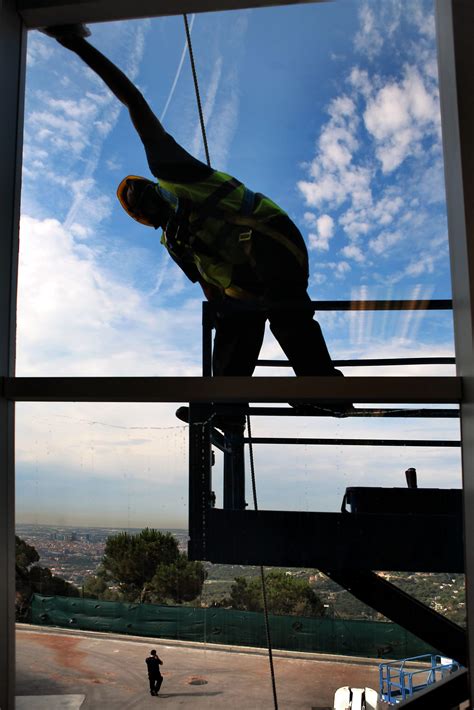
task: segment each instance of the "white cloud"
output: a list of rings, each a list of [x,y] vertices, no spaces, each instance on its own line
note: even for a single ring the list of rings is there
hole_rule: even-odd
[[[350,198],[354,204],[359,206],[370,203],[371,199],[370,183],[371,179],[371,171],[365,167],[353,165],[354,155],[359,148],[359,142],[356,136],[359,121],[354,101],[345,94],[331,101],[328,107],[329,121],[322,127],[318,141],[316,154],[309,166],[309,180],[298,181],[298,187],[309,207],[320,207],[326,203],[331,207],[338,207]]]
[[[434,41],[436,33],[434,13],[425,13],[422,3],[418,0],[413,0],[404,7],[404,12],[406,12],[407,16],[416,27],[419,33],[426,38]]]
[[[361,94],[366,100],[371,96],[373,89],[372,81],[367,70],[363,70],[358,67],[353,67],[349,75],[349,82],[355,90]]]
[[[321,237],[319,234],[309,233],[308,237],[309,239],[309,248],[312,250],[328,251],[329,247],[328,240]]]
[[[370,203],[371,199],[370,183],[371,179],[371,171],[362,167],[339,168],[333,173],[325,173],[318,167],[319,155],[312,164],[311,172],[314,179],[310,181],[299,181],[298,186],[305,199],[306,204],[311,207],[321,207],[325,202],[334,207],[338,207],[350,197],[355,205],[362,205]],[[326,154],[323,159],[328,160]]]
[[[53,55],[55,48],[53,43],[44,36],[37,34],[32,35],[30,32],[28,36],[27,55],[27,67],[30,68],[36,65],[49,60]]]
[[[211,119],[222,75],[223,65],[223,61],[222,56],[219,56],[214,63],[211,76],[207,88],[203,105],[203,111],[204,121],[206,126]],[[195,129],[191,147],[192,154],[198,156],[200,152],[202,153],[204,149],[200,122],[198,121]]]
[[[358,246],[352,244],[346,246],[341,250],[341,254],[345,257],[349,259],[353,259],[355,261],[359,263],[365,263],[365,257],[362,251]]]
[[[367,234],[372,227],[370,216],[366,209],[358,210],[351,208],[341,215],[339,222],[344,229],[344,230],[351,240],[356,240],[359,236]]]
[[[227,164],[229,152],[232,140],[238,126],[239,104],[238,78],[235,72],[227,79],[226,94],[226,98],[222,103],[218,111],[216,111],[211,123],[209,134],[212,140],[212,163],[220,166],[225,169]]]
[[[379,235],[375,238],[369,241],[369,245],[372,250],[377,254],[381,255],[382,254],[386,255],[389,250],[395,245],[402,240],[403,236],[400,232],[397,231],[393,232],[384,232]]]
[[[440,120],[437,93],[435,89],[430,90],[416,67],[406,65],[403,79],[399,82],[388,82],[369,100],[363,116],[366,129],[375,140],[376,152],[384,173],[393,172],[406,158],[415,154],[420,150],[422,142],[426,135],[438,133]]]
[[[24,215],[21,225],[21,235],[18,328],[18,375],[123,375],[136,373],[136,366],[140,362],[140,375],[195,374],[199,371],[200,344],[199,291],[195,301],[185,302],[179,310],[171,310],[161,302],[158,307],[141,292],[116,278],[101,267],[95,250],[78,240],[55,219],[39,220]],[[190,347],[186,332],[195,344]],[[73,231],[78,232],[78,224]]]
[[[426,255],[422,257],[419,256],[414,259],[410,261],[405,270],[405,274],[413,277],[418,276],[424,273],[434,273],[434,268],[435,260],[433,256],[429,255]]]
[[[317,226],[319,235],[323,238],[329,240],[333,236],[334,230],[334,221],[330,215],[325,214],[317,219]]]
[[[325,265],[335,274],[336,278],[343,278],[351,271],[351,267],[349,263],[343,260],[338,262],[330,262]]]
[[[317,272],[316,272],[311,275],[310,280],[311,284],[315,285],[316,286],[321,285],[327,281],[327,276],[324,274]]]
[[[74,82],[55,81],[48,90],[37,91],[30,95],[31,108],[27,113],[25,126],[24,175],[35,188],[29,192],[26,207],[33,215],[45,216],[51,213],[65,215],[66,228],[80,222],[82,226],[96,226],[110,215],[111,199],[97,189],[93,176],[98,165],[105,139],[116,124],[122,106],[98,77],[84,65],[73,61],[65,64],[66,70],[75,78]],[[134,23],[114,23],[111,33],[119,47],[127,46],[125,71],[132,80],[137,76],[143,54],[145,36],[150,24],[147,20]],[[47,67],[57,74],[61,66],[59,61],[55,67],[51,66],[53,58],[63,58],[66,50],[58,46],[53,40],[44,38],[47,44],[53,50]],[[50,188],[55,187],[67,188],[60,191]],[[100,34],[101,28],[96,28],[94,33]]]
[[[329,242],[334,233],[334,221],[330,215],[324,214],[317,218],[310,213],[306,213],[306,220],[310,219],[317,231],[316,233],[310,233],[309,236],[310,249],[313,249],[325,251],[329,251]]]
[[[394,218],[399,212],[403,206],[403,200],[401,196],[395,194],[392,188],[375,204],[372,210],[373,219],[382,225],[386,225],[392,222]]]
[[[374,57],[382,48],[384,40],[381,32],[377,27],[376,18],[373,11],[367,3],[362,3],[359,9],[360,28],[355,37],[354,44],[356,49],[367,54],[368,57]]]

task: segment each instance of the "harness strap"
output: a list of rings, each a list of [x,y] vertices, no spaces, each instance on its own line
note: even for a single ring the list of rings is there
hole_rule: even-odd
[[[195,235],[208,217],[220,217],[229,223],[250,228],[272,238],[290,251],[302,268],[307,268],[307,256],[292,240],[285,235],[252,216],[255,202],[256,194],[245,187],[241,207],[238,213],[220,209],[217,205],[223,199],[232,192],[243,184],[235,178],[231,178],[223,183],[203,201],[199,207],[197,219],[189,220],[189,207],[192,203],[187,200],[179,200],[175,207],[176,211],[173,221],[175,226],[175,235],[180,232],[181,241],[191,246],[195,245],[204,254],[212,255],[212,250],[200,239]],[[224,223],[222,230],[217,236],[217,242],[227,229]],[[176,229],[179,225],[182,229]]]
[[[272,238],[290,251],[297,260],[302,269],[307,267],[307,258],[305,253],[299,249],[297,245],[290,239],[280,232],[253,217],[226,212],[225,215],[228,222],[239,225],[250,227],[263,234]]]
[[[192,221],[192,227],[193,231],[198,231],[204,222],[213,212],[218,203],[232,192],[242,186],[241,182],[234,178],[232,178],[222,183],[216,190],[214,190],[199,206],[198,211],[198,217]]]

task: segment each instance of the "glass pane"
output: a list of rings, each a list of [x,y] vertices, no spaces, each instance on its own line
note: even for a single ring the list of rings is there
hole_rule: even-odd
[[[69,696],[70,707],[144,706],[148,685],[144,658],[154,646],[163,661],[163,694],[194,705],[238,706],[243,696],[250,707],[272,706],[267,660],[254,652],[222,655],[215,644],[261,648],[265,641],[258,567],[186,561],[188,530],[188,426],[173,414],[178,404],[135,404],[19,403],[17,441],[18,620],[28,624],[18,631],[18,696],[31,706],[27,696]],[[309,296],[314,300],[411,300],[451,298],[432,1],[414,3],[324,3],[189,16],[213,168],[230,172],[283,207],[303,235],[309,256]],[[168,256],[158,233],[129,218],[115,198],[116,187],[127,174],[172,180],[174,165],[143,130],[149,161],[126,111],[102,82],[75,54],[35,31],[29,35],[18,314],[18,376],[184,376],[201,374],[201,291]],[[336,439],[336,443],[254,443],[254,457],[260,510],[339,513],[346,488],[406,488],[405,470],[416,467],[420,488],[459,489],[461,481],[459,448],[344,445],[342,439],[458,440],[460,426],[455,418],[322,417],[266,416],[252,416],[253,438]],[[432,647],[366,606],[316,570],[291,566],[266,571],[276,663],[278,697],[282,707],[332,707],[339,688],[347,686],[379,689],[378,659],[431,654]],[[91,43],[121,67],[142,92],[168,131],[191,154],[205,161],[181,17],[93,25]],[[346,376],[452,375],[453,364],[354,364],[353,360],[453,357],[452,313],[418,308],[409,311],[317,312],[332,357]],[[463,576],[448,570],[438,573],[388,572],[388,579],[457,622],[464,623]],[[211,488],[217,512],[224,506],[224,456],[215,441]],[[260,358],[284,359],[280,346],[267,330]],[[245,501],[253,509],[247,441],[245,445]],[[291,375],[293,370],[263,366],[256,375]],[[435,658],[438,675],[455,669]],[[290,268],[290,258],[280,273],[282,283]],[[340,654],[337,665],[321,654]],[[209,462],[211,448],[204,446],[201,456]],[[388,500],[386,513],[400,505]],[[395,408],[380,402],[368,408]],[[278,251],[273,244],[266,266]],[[300,355],[308,344],[299,338]],[[344,656],[362,657],[360,665]],[[236,670],[245,684],[235,684]]]

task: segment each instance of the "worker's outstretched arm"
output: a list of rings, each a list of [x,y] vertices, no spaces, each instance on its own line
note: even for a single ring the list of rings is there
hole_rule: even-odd
[[[212,170],[202,162],[192,156],[166,132],[141,93],[122,71],[87,41],[88,31],[83,25],[68,25],[48,28],[42,31],[55,38],[59,43],[79,56],[105,83],[116,97],[128,108],[133,123],[144,145],[150,169],[156,177],[173,181],[188,182],[205,178]]]
[[[82,37],[72,34],[61,35],[58,30],[56,37],[58,42],[78,55],[104,82],[116,97],[128,108],[133,123],[143,142],[152,137],[156,137],[156,133],[165,133],[164,129],[141,93],[122,71],[99,51]],[[48,33],[52,34],[55,28],[51,28]]]

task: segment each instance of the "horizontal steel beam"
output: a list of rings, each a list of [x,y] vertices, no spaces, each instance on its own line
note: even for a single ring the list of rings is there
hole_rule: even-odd
[[[459,419],[460,413],[458,408],[445,409],[437,408],[423,408],[419,409],[411,408],[367,408],[357,407],[346,415],[350,417],[407,418],[440,418]],[[296,408],[264,406],[254,406],[249,408],[248,412],[251,416],[280,417],[293,417],[302,416],[301,412]],[[310,414],[306,412],[304,416],[320,417],[325,416],[322,411],[316,409]]]
[[[380,311],[421,310],[452,310],[452,301],[448,299],[418,300],[399,300],[312,300],[311,303],[315,311]],[[219,311],[233,310],[232,304],[225,305],[210,301],[202,302],[203,313],[205,317],[211,316]],[[265,306],[256,306],[254,302],[241,303],[240,311],[243,308],[250,311],[259,310],[265,311]]]
[[[382,359],[378,358],[370,359],[366,359],[332,360],[333,365],[337,367],[341,367],[388,366],[423,365],[455,364],[455,357],[415,357],[413,358],[386,358]],[[262,360],[258,359],[257,365],[263,367],[292,367],[288,360]]]
[[[136,19],[140,18],[204,12],[243,9],[257,7],[292,4],[299,4],[307,2],[325,2],[329,0],[136,0],[132,2],[124,0],[18,0],[17,9],[27,27],[31,29],[52,25],[80,22],[90,23],[95,22]]]
[[[289,567],[303,567],[338,570],[375,570],[425,572],[462,572],[464,568],[462,518],[456,515],[413,514],[365,514],[316,512],[252,511],[209,509],[206,513],[206,533],[205,556],[201,541],[191,538],[188,552],[193,559],[204,559],[216,563]],[[428,536],[431,530],[442,530],[443,534],[438,536],[434,545]]]
[[[12,401],[53,401],[170,402],[286,402],[295,400],[305,402],[321,400],[339,402],[337,401],[404,403],[458,403],[461,399],[461,379],[456,377],[358,377],[342,378],[320,377],[141,377],[64,377],[26,378],[4,378],[2,383],[3,396]]]
[[[433,439],[429,440],[423,439],[375,439],[345,438],[312,438],[290,437],[252,437],[251,444],[290,445],[321,445],[338,446],[342,445],[357,446],[382,446],[405,447],[409,446],[420,447],[460,447],[462,442],[453,440],[439,440]],[[250,439],[244,437],[244,443],[249,443]]]

